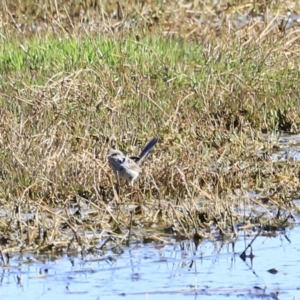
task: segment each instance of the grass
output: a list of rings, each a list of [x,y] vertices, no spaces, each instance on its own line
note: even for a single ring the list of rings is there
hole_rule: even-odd
[[[2,247],[20,251],[20,240],[29,249],[48,251],[55,244],[57,249],[84,246],[92,249],[95,240],[102,240],[112,234],[121,242],[128,240],[128,232],[137,239],[152,240],[164,235],[164,230],[174,224],[177,237],[190,238],[196,231],[201,237],[236,234],[240,226],[254,226],[260,224],[282,228],[289,226],[298,208],[293,201],[299,194],[299,164],[291,160],[273,161],[270,156],[278,150],[280,132],[299,133],[299,79],[298,32],[296,27],[282,32],[273,17],[264,22],[256,19],[241,29],[234,29],[230,18],[239,12],[247,11],[242,1],[232,4],[230,12],[223,8],[222,15],[226,17],[221,27],[216,21],[220,8],[207,5],[211,21],[200,23],[196,19],[202,15],[196,8],[181,6],[172,13],[173,5],[151,3],[139,8],[130,2],[124,18],[116,18],[116,6],[108,2],[101,8],[91,6],[80,19],[74,4],[73,11],[67,2],[63,8],[50,1],[51,5],[44,10],[50,19],[47,24],[41,20],[42,10],[33,10],[30,0],[23,6],[3,8],[3,20],[8,21],[0,37],[6,42],[0,44],[0,103],[1,123],[0,130],[1,152],[0,196],[3,207],[1,227],[4,240]],[[129,154],[138,154],[146,142],[153,136],[160,136],[160,141],[145,163],[145,170],[135,187],[140,191],[128,196],[129,189],[124,185],[119,196],[114,191],[114,179],[105,158],[110,148],[118,148]],[[271,15],[278,17],[285,9],[271,4],[268,8]],[[30,31],[33,24],[42,28]],[[57,7],[62,10],[58,19]],[[28,18],[24,18],[23,11],[27,12]]]

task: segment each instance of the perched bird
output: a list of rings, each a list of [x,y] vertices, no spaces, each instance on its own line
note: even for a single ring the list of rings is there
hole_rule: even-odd
[[[110,150],[108,157],[109,164],[114,173],[121,179],[130,181],[132,187],[134,182],[142,171],[140,165],[143,160],[149,152],[155,145],[159,139],[156,137],[151,140],[147,144],[144,149],[138,157],[127,157],[119,150]]]

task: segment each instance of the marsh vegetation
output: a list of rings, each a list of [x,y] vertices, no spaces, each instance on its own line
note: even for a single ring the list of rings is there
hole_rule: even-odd
[[[11,251],[56,251],[101,250],[110,243],[117,245],[136,240],[147,242],[161,239],[164,235],[197,239],[236,235],[240,228],[254,228],[259,226],[268,231],[291,226],[299,208],[293,201],[299,197],[299,162],[289,159],[274,161],[271,156],[279,150],[279,137],[282,132],[293,134],[300,131],[299,84],[299,29],[296,17],[300,7],[298,1],[281,2],[275,1],[229,1],[215,5],[208,1],[128,1],[124,4],[111,1],[41,1],[1,1],[0,59],[0,141],[1,145],[0,160],[1,242],[3,253]],[[112,148],[118,148],[128,154],[137,155],[148,140],[154,136],[160,136],[160,141],[143,166],[144,172],[136,183],[134,194],[125,184],[118,195],[115,189],[115,179],[107,163],[107,153]]]

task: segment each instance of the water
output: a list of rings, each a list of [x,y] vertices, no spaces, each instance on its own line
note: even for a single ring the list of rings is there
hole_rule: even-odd
[[[27,257],[14,256],[10,261],[11,267],[1,269],[1,280],[0,299],[52,299],[57,298],[74,299],[171,299],[232,299],[300,299],[299,269],[298,265],[300,246],[300,242],[298,238],[300,229],[297,228],[287,233],[288,240],[282,233],[275,237],[258,237],[252,245],[253,259],[247,258],[244,262],[239,256],[253,238],[240,236],[236,242],[215,242],[206,240],[199,244],[197,249],[193,241],[175,242],[165,245],[145,244],[133,245],[119,254],[108,253],[104,256],[90,255],[83,259],[79,256],[64,256],[56,258],[45,256],[36,256],[34,260],[27,261]],[[271,269],[277,269],[276,275],[267,271]]]
[[[277,136],[267,135],[262,135],[261,138],[265,140],[266,142],[276,145],[280,148],[270,155],[273,162],[274,161],[280,161],[282,162],[287,160],[300,161],[300,134],[289,134],[281,133],[281,134]]]

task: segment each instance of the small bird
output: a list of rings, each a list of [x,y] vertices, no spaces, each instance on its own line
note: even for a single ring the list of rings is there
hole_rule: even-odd
[[[126,180],[130,181],[131,186],[133,186],[134,182],[142,171],[140,165],[143,160],[149,152],[155,145],[158,142],[159,138],[155,137],[150,140],[141,153],[139,157],[127,157],[119,150],[110,150],[108,157],[109,164],[114,173],[120,178]]]

